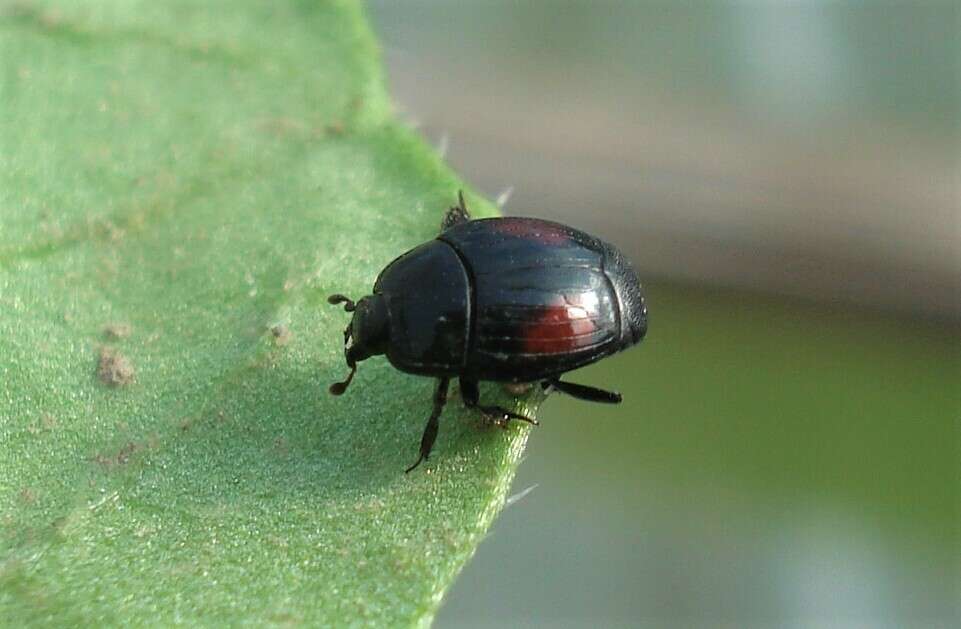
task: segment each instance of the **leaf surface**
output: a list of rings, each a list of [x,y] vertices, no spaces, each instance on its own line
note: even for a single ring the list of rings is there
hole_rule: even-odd
[[[431,463],[408,475],[430,407],[433,381],[396,372],[381,357],[363,363],[351,388],[341,399],[328,395],[326,385],[345,376],[341,334],[350,316],[325,302],[328,294],[366,295],[380,269],[402,252],[434,236],[461,183],[420,140],[393,120],[374,42],[358,4],[351,2],[98,2],[31,2],[0,3],[0,488],[0,616],[16,624],[324,624],[354,622],[386,626],[426,624],[501,506],[528,431],[491,429],[461,407],[454,388]],[[468,195],[476,215],[492,214],[490,204]]]

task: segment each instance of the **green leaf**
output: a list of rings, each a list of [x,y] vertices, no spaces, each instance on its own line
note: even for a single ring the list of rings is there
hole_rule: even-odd
[[[345,397],[328,396],[326,385],[345,376],[341,333],[350,315],[326,303],[328,293],[366,294],[379,270],[400,253],[433,236],[462,184],[424,143],[393,120],[372,36],[356,2],[157,2],[122,0],[77,3],[34,1],[0,4],[0,497],[0,617],[6,623],[110,625],[356,623],[390,626],[429,623],[446,588],[480,541],[504,499],[528,431],[492,429],[454,400],[442,417],[440,436],[431,461],[408,476],[430,408],[433,380],[397,373],[381,358],[364,362]],[[493,213],[490,204],[468,195],[476,215]]]

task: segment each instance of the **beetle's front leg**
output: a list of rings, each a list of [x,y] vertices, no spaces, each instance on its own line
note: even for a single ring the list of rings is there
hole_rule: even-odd
[[[490,420],[506,429],[510,420],[514,419],[524,421],[536,426],[540,424],[537,420],[518,414],[499,406],[479,405],[479,388],[478,381],[470,379],[460,378],[459,380],[461,395],[466,407],[471,408],[477,408]]]
[[[426,426],[423,434],[420,449],[420,456],[414,464],[404,471],[408,473],[417,467],[422,461],[427,460],[432,449],[437,436],[439,424],[439,418],[446,403],[449,383],[449,378],[443,377],[438,379],[437,386],[435,390],[433,401],[433,409]]]

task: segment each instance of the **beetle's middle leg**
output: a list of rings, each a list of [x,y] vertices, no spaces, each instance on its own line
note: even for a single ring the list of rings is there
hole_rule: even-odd
[[[433,409],[426,426],[423,434],[420,449],[420,455],[417,461],[411,466],[404,471],[408,473],[417,467],[422,461],[427,460],[432,449],[437,436],[439,424],[438,420],[446,403],[449,383],[449,378],[443,377],[438,379],[437,386],[435,390],[433,401]]]
[[[461,396],[466,407],[471,408],[476,408],[486,415],[490,419],[501,424],[505,429],[510,420],[514,419],[524,421],[536,426],[540,424],[537,420],[521,415],[499,406],[495,405],[491,406],[479,404],[479,390],[478,381],[472,379],[460,378],[459,381]]]

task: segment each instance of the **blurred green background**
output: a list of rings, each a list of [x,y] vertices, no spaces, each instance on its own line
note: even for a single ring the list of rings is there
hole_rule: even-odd
[[[782,625],[957,626],[961,596],[961,527],[959,523],[961,380],[961,230],[959,214],[959,37],[961,17],[956,3],[795,3],[391,2],[368,3],[382,41],[397,104],[468,180],[492,197],[514,187],[504,212],[559,219],[603,236],[627,252],[648,282],[651,330],[642,346],[573,375],[569,379],[621,390],[626,403],[609,409],[555,396],[544,405],[514,489],[536,488],[509,506],[447,597],[436,626]]]

